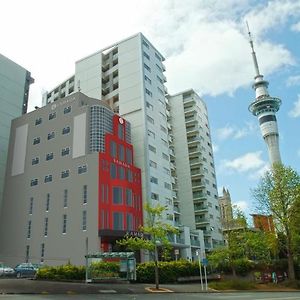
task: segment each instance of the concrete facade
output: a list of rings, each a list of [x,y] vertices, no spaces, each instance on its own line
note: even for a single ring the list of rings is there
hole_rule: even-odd
[[[113,134],[113,119],[114,115],[109,106],[94,99],[88,97],[81,93],[76,93],[65,98],[59,100],[13,120],[11,130],[2,215],[0,221],[0,258],[10,266],[24,261],[37,262],[43,262],[50,265],[57,265],[69,262],[76,264],[84,264],[84,256],[86,252],[86,242],[88,239],[88,250],[92,252],[101,251],[101,240],[99,236],[99,169],[99,152],[103,152],[105,147],[104,139],[109,134]],[[130,142],[130,129],[126,134],[126,142]],[[93,114],[96,108],[100,113]]]
[[[176,174],[176,180],[173,184],[173,189],[177,196],[177,205],[179,209],[178,219],[183,224],[195,230],[202,230],[204,234],[205,249],[210,250],[223,242],[220,217],[220,213],[212,146],[207,108],[203,100],[191,89],[172,96],[168,96],[168,105],[170,113],[171,127],[170,136],[173,141],[172,143],[174,154],[172,160],[175,167],[173,172]]]
[[[142,172],[142,188],[143,202],[147,201],[154,205],[159,204],[166,207],[164,217],[165,221],[179,228],[181,233],[172,240],[174,247],[179,249],[182,257],[193,258],[192,249],[201,246],[204,250],[203,234],[197,231],[192,232],[184,228],[186,224],[179,219],[178,204],[178,193],[171,187],[176,180],[174,171],[175,165],[171,161],[174,152],[171,146],[172,141],[171,134],[170,113],[167,108],[167,90],[165,86],[166,78],[164,74],[165,68],[163,63],[164,58],[161,54],[147,39],[143,34],[139,33],[101,50],[76,62],[75,74],[54,89],[43,96],[43,103],[51,103],[71,92],[79,90],[91,97],[99,98],[110,105],[114,111],[131,123],[132,141],[135,151],[135,162]]]
[[[6,57],[0,54],[0,214],[1,212],[2,200],[7,154],[11,120],[27,112],[27,106],[29,90],[29,86],[33,81],[28,71]]]

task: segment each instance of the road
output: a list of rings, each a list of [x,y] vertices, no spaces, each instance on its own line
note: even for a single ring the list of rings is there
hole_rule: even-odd
[[[49,299],[58,300],[63,300],[68,299],[73,300],[82,299],[87,300],[91,299],[110,300],[148,300],[152,299],[171,300],[193,300],[197,299],[206,300],[273,300],[300,300],[300,292],[236,292],[234,293],[211,293],[207,294],[203,293],[183,293],[151,294],[116,294],[86,295],[75,295],[71,294],[67,295],[0,295],[0,300],[45,300]]]

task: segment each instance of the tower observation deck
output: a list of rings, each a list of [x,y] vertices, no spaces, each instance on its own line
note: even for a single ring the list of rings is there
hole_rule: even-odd
[[[255,51],[254,50],[253,42],[250,31],[248,26],[249,40],[252,52],[252,56],[254,64],[255,70],[255,74],[253,88],[255,91],[256,96],[254,101],[250,104],[248,109],[252,114],[258,118],[259,123],[261,131],[263,138],[267,145],[270,162],[272,166],[275,163],[281,163],[281,160],[279,148],[279,136],[276,115],[276,113],[279,109],[281,104],[281,100],[275,97],[271,97],[268,92],[268,81],[264,80],[263,75],[261,75],[259,69]]]

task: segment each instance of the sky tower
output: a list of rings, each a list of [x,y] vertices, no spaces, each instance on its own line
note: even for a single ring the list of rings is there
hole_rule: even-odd
[[[249,110],[252,114],[258,118],[259,123],[262,135],[267,145],[268,149],[269,157],[271,165],[275,163],[281,163],[281,159],[279,149],[279,138],[277,122],[275,113],[278,111],[281,104],[281,100],[279,98],[271,97],[268,92],[268,88],[269,82],[263,79],[263,75],[260,74],[257,60],[255,51],[254,50],[253,42],[248,24],[247,25],[248,29],[249,41],[251,46],[252,52],[252,56],[254,64],[255,70],[255,74],[253,88],[255,90],[256,98],[249,106]]]

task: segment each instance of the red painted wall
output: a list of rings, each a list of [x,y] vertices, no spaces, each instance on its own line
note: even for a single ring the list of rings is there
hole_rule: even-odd
[[[126,128],[127,124],[125,120],[114,114],[113,121],[113,134],[106,134],[105,139],[105,153],[99,153],[99,191],[98,204],[98,229],[101,240],[103,251],[108,251],[108,245],[112,243],[116,239],[125,235],[129,231],[138,231],[139,227],[143,224],[142,201],[141,176],[141,170],[133,165],[133,146],[125,141]],[[123,217],[123,221],[119,229],[114,228],[114,222],[113,218],[115,212],[120,213]],[[117,199],[122,203],[116,204],[113,201],[113,187],[119,187],[122,191],[122,197]],[[126,202],[126,189],[132,190],[132,204]],[[132,215],[132,227],[129,229],[127,221],[127,214]],[[115,156],[112,150],[111,145],[114,141],[115,145]],[[116,178],[112,177],[112,169],[116,170]],[[122,147],[124,151],[122,156]]]

